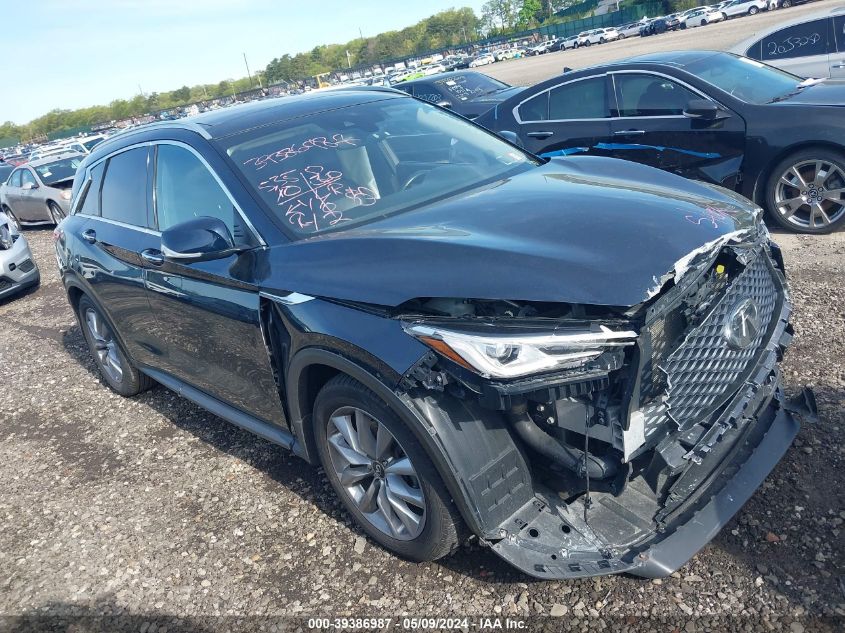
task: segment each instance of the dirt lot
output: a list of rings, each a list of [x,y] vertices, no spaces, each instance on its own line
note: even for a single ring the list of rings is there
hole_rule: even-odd
[[[174,631],[172,616],[206,617],[210,630],[259,622],[216,619],[212,616],[412,615],[563,615],[566,624],[638,624],[643,616],[659,632],[693,620],[714,630],[756,630],[760,622],[795,631],[812,630],[811,616],[845,614],[843,563],[845,396],[845,289],[845,233],[821,237],[782,235],[796,306],[796,338],[785,365],[788,390],[812,384],[820,402],[821,424],[803,428],[797,442],[758,493],[713,543],[671,579],[650,582],[622,576],[569,582],[536,582],[513,571],[488,551],[474,545],[443,561],[420,566],[400,561],[368,542],[351,523],[319,470],[205,412],[160,386],[136,399],[123,400],[101,385],[56,276],[50,230],[26,231],[44,276],[40,289],[0,305],[0,359],[4,400],[0,438],[0,614],[28,614],[41,631],[47,614],[133,614],[118,620],[134,631],[156,617]]]
[[[818,237],[776,236],[784,248],[793,291],[796,337],[784,365],[787,390],[812,385],[818,398],[822,422],[802,429],[798,440],[761,489],[711,545],[671,578],[651,582],[626,576],[566,582],[538,582],[516,572],[476,544],[441,562],[417,566],[398,560],[365,539],[335,499],[321,471],[207,413],[160,386],[130,401],[116,396],[101,384],[57,279],[49,229],[26,231],[44,278],[39,289],[0,304],[0,482],[0,614],[24,618],[0,617],[0,631],[85,630],[273,630],[297,623],[279,617],[441,615],[477,618],[559,616],[556,620],[529,620],[555,628],[671,631],[842,630],[845,613],[845,418],[845,233]],[[65,629],[63,618],[74,618],[76,628]]]

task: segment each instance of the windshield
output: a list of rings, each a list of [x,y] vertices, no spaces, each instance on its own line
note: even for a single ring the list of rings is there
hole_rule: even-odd
[[[45,164],[34,167],[43,183],[49,185],[66,179],[73,178],[79,165],[83,160],[82,156],[81,157],[68,158]]]
[[[98,137],[84,142],[82,144],[89,152],[98,144],[104,139],[102,137]]]
[[[368,221],[405,211],[514,174],[536,165],[533,158],[458,116],[409,97],[389,99],[336,109],[276,125],[233,135],[224,139],[224,149],[262,200],[296,238],[356,226]]]
[[[436,80],[434,83],[441,91],[461,101],[464,101],[510,87],[508,85],[482,74],[470,73],[465,74],[456,74],[449,77]]]
[[[781,70],[747,58],[728,54],[716,54],[686,65],[685,70],[703,80],[745,102],[756,104],[768,103],[800,90],[801,78]]]

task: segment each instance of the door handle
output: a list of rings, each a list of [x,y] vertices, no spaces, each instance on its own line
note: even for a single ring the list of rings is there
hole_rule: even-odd
[[[97,243],[96,232],[92,229],[88,229],[81,234],[84,240],[91,244]]]
[[[832,65],[832,68],[835,69],[841,69],[845,68],[845,63],[838,63],[840,64],[836,64]]]
[[[534,132],[529,132],[525,135],[533,138],[544,139],[553,136],[555,132],[549,131],[538,131]]]
[[[156,266],[161,266],[164,262],[164,257],[160,250],[153,249],[146,249],[140,252],[141,259],[149,264]]]
[[[645,130],[638,130],[633,129],[629,130],[618,130],[613,132],[613,136],[636,136],[645,134]]]

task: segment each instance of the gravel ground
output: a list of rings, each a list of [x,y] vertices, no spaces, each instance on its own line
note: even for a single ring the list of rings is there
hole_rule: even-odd
[[[308,625],[306,617],[393,617],[395,626],[402,616],[468,616],[469,628],[480,628],[483,617],[518,618],[530,628],[678,631],[841,631],[845,622],[845,458],[845,310],[845,233],[814,237],[780,234],[794,295],[796,337],[784,366],[788,392],[809,384],[816,390],[821,416],[819,425],[803,428],[796,443],[755,496],[709,546],[673,577],[650,582],[626,576],[544,583],[521,575],[488,551],[472,544],[445,560],[419,566],[398,560],[365,539],[335,498],[323,474],[279,448],[223,422],[161,386],[129,401],[113,394],[100,382],[55,273],[50,230],[26,231],[43,275],[39,289],[0,304],[0,482],[0,631],[79,631],[274,630]],[[637,41],[495,65],[489,73],[504,78],[522,68],[521,80],[534,82],[558,71],[562,56],[591,63]],[[738,41],[737,28],[773,19],[765,15],[706,28],[711,47],[727,45],[723,30]],[[696,30],[647,39],[657,47],[681,47]]]
[[[117,615],[127,630],[150,631],[149,621],[173,631],[188,624],[192,630],[206,623],[209,630],[269,629],[275,620],[253,620],[258,617],[445,615],[449,616],[563,616],[560,620],[536,619],[576,628],[601,624],[615,629],[694,630],[835,630],[833,617],[845,615],[843,560],[845,400],[845,333],[843,277],[845,273],[845,233],[818,237],[781,235],[796,303],[796,339],[784,366],[789,391],[809,383],[817,393],[822,422],[802,429],[799,439],[764,485],[711,545],[671,578],[651,582],[624,576],[565,582],[537,582],[514,571],[488,551],[472,544],[447,560],[421,566],[400,561],[366,540],[340,507],[321,472],[268,443],[223,422],[161,386],[133,400],[118,397],[101,384],[56,277],[50,230],[26,231],[42,271],[43,283],[36,291],[0,304],[0,364],[4,399],[0,440],[0,614],[27,614],[27,620],[0,619],[0,629],[45,631],[48,615]]]

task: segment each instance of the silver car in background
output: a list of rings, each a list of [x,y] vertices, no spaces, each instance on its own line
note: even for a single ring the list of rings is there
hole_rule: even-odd
[[[845,6],[838,6],[803,15],[799,18],[786,22],[781,22],[774,26],[755,33],[746,40],[735,46],[731,51],[782,69],[802,77],[817,78],[845,79]]]
[[[19,230],[22,225],[31,224],[57,224],[69,213],[72,184],[75,172],[85,156],[77,152],[69,152],[32,161],[16,168],[0,187],[0,209]]]
[[[0,301],[13,294],[39,283],[40,279],[40,274],[27,242],[6,214],[0,212]]]

